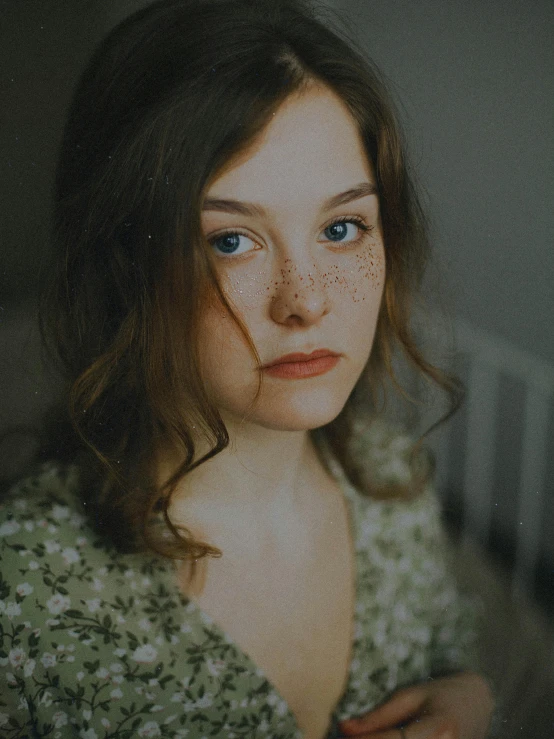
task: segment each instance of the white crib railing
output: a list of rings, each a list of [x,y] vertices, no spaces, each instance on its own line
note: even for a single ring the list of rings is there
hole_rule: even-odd
[[[522,419],[522,442],[520,452],[520,478],[518,482],[518,504],[516,534],[516,556],[514,576],[514,588],[529,587],[540,555],[541,531],[541,517],[545,504],[549,409],[554,393],[554,369],[546,363],[497,337],[471,326],[459,318],[455,325],[457,346],[469,361],[467,445],[464,479],[465,528],[482,539],[489,532],[492,507],[492,474],[494,462],[494,441],[497,425],[497,411],[499,395],[498,374],[502,373],[523,382],[525,407]]]
[[[465,453],[463,461],[463,479],[460,486],[463,492],[464,535],[477,540],[485,546],[491,529],[493,506],[493,483],[496,449],[495,441],[499,432],[500,375],[520,381],[524,389],[524,411],[519,421],[522,425],[521,446],[518,450],[520,477],[514,484],[517,488],[517,522],[514,534],[515,564],[513,575],[513,592],[531,589],[537,564],[541,555],[541,526],[546,504],[546,468],[549,443],[554,448],[554,440],[548,439],[549,427],[549,414],[554,394],[554,368],[547,363],[519,349],[508,342],[473,326],[462,319],[455,319],[453,326],[456,355],[468,366],[466,404]],[[461,453],[459,446],[452,448],[451,428],[448,423],[432,443],[437,457],[439,486],[448,485],[448,472],[453,454]],[[458,362],[454,361],[451,368],[455,371]]]

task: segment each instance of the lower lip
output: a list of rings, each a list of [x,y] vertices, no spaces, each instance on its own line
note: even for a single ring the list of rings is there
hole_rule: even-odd
[[[270,376],[289,379],[299,379],[312,377],[324,374],[333,369],[339,361],[340,357],[328,355],[314,359],[305,361],[285,363],[275,365],[265,368],[264,372]]]

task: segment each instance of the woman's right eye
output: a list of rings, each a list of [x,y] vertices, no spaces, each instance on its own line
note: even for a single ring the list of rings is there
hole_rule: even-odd
[[[241,255],[247,253],[256,249],[256,244],[251,238],[240,232],[226,232],[209,238],[209,242],[216,252],[227,255]]]

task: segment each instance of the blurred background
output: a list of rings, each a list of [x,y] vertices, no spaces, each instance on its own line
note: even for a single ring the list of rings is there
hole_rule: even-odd
[[[551,0],[416,0],[329,0],[325,3],[343,28],[376,63],[386,77],[406,133],[411,159],[432,222],[435,259],[427,274],[424,293],[430,307],[416,318],[417,330],[433,359],[460,375],[468,389],[467,402],[452,422],[432,433],[429,441],[437,456],[439,489],[453,538],[476,543],[487,557],[482,573],[489,566],[501,588],[496,590],[485,577],[481,587],[519,622],[518,638],[533,656],[511,691],[520,692],[554,661],[554,641],[548,641],[554,621],[554,254],[553,244],[554,163],[553,125],[554,121],[554,5]],[[49,202],[56,156],[72,88],[95,43],[121,18],[146,3],[135,0],[0,0],[0,428],[32,425],[55,396],[58,380],[41,362],[34,314],[48,252]],[[529,724],[530,705],[502,736],[554,737],[554,694],[539,688],[541,719]],[[4,440],[0,452],[0,473],[7,474],[21,466],[32,451],[32,441],[22,431]],[[406,384],[429,401],[427,411],[414,415],[399,407],[393,411],[424,431],[442,412],[441,400],[405,372]],[[490,649],[509,650],[508,635],[500,629]]]

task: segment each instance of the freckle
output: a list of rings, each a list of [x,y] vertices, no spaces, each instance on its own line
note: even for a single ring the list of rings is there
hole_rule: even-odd
[[[296,298],[298,298],[298,294],[296,292],[295,297]]]

